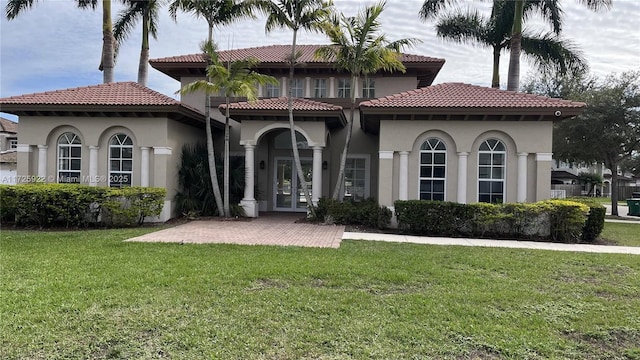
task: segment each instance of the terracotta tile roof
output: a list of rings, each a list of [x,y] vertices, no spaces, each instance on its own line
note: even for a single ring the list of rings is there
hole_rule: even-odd
[[[285,63],[290,54],[291,45],[270,45],[268,46],[220,51],[219,55],[222,61],[232,61],[244,59],[250,57],[255,57],[262,63]],[[155,59],[151,59],[149,63],[204,63],[205,61],[202,53],[183,55]],[[319,47],[327,45],[297,45],[295,49],[301,53],[299,61],[306,63],[325,63],[327,62],[314,56],[314,53]],[[403,63],[445,63],[444,59],[430,57],[418,55],[402,54],[401,59]]]
[[[5,118],[1,117],[0,118],[0,131],[13,133],[17,133],[18,124],[17,123]]]
[[[365,108],[538,108],[581,108],[587,105],[584,103],[552,98],[524,93],[520,93],[460,83],[445,83],[400,93],[377,99],[367,101],[360,103],[360,107]]]
[[[95,105],[118,106],[140,106],[149,105],[153,106],[174,105],[182,105],[179,101],[133,82],[116,82],[114,83],[104,84],[37,93],[16,96],[0,99],[0,104],[25,105]]]
[[[229,104],[229,109],[236,110],[267,110],[288,111],[288,104],[286,96],[281,98],[275,98],[263,99],[252,102],[239,102]],[[294,111],[340,111],[343,109],[341,106],[299,98],[294,98],[293,103]],[[221,104],[219,107],[221,111],[226,109],[226,104]]]

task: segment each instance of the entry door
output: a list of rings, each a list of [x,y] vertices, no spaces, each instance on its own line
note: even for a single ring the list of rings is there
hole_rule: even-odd
[[[306,200],[299,184],[297,173],[293,158],[288,157],[284,158],[275,158],[274,185],[274,210],[279,211],[306,211]],[[305,179],[311,193],[312,165],[312,159],[302,158],[301,161],[302,169],[305,175]]]

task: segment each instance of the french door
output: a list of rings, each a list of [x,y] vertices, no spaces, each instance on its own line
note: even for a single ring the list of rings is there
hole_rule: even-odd
[[[274,211],[306,211],[306,200],[303,192],[299,184],[297,171],[292,157],[275,157],[274,182]],[[312,175],[312,159],[308,158],[301,158],[302,169],[309,188],[310,194],[312,189],[311,183]]]

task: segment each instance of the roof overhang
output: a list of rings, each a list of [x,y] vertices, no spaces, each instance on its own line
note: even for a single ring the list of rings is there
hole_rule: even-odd
[[[116,105],[76,104],[72,105],[40,104],[2,104],[2,111],[20,116],[41,116],[45,117],[54,116],[76,117],[135,118],[167,118],[196,127],[204,128],[204,115],[196,110],[181,104],[167,105]],[[212,127],[219,129],[223,129],[224,125],[216,121],[212,121]]]
[[[328,110],[316,111],[312,110],[306,111],[298,111],[293,112],[295,122],[296,121],[324,122],[329,129],[343,128],[347,124],[346,119],[342,110],[336,110],[326,111]],[[235,109],[231,108],[229,111],[230,117],[234,120],[240,122],[247,120],[258,121],[289,121],[288,111],[284,110],[268,110],[246,109]],[[220,111],[224,116],[225,110],[221,108]]]
[[[427,108],[423,107],[405,108],[379,107],[360,106],[360,119],[362,129],[366,132],[374,134],[379,134],[380,124],[380,120],[438,121],[557,121],[579,115],[583,109],[579,108],[510,108],[506,107],[496,108],[457,108],[453,107],[445,108]]]

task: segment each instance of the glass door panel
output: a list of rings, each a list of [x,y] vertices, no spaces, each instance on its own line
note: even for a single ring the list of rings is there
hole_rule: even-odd
[[[312,194],[312,171],[313,167],[312,160],[308,159],[301,159],[301,164],[304,175],[304,177],[308,187],[310,195]],[[300,184],[296,185],[298,195],[297,200],[297,210],[302,210],[306,211],[307,203],[305,198],[304,193]],[[295,179],[297,184],[299,182],[298,179],[297,170],[296,172]]]
[[[287,210],[292,208],[292,194],[293,170],[293,161],[290,159],[276,159],[275,178],[275,208],[279,210]]]

